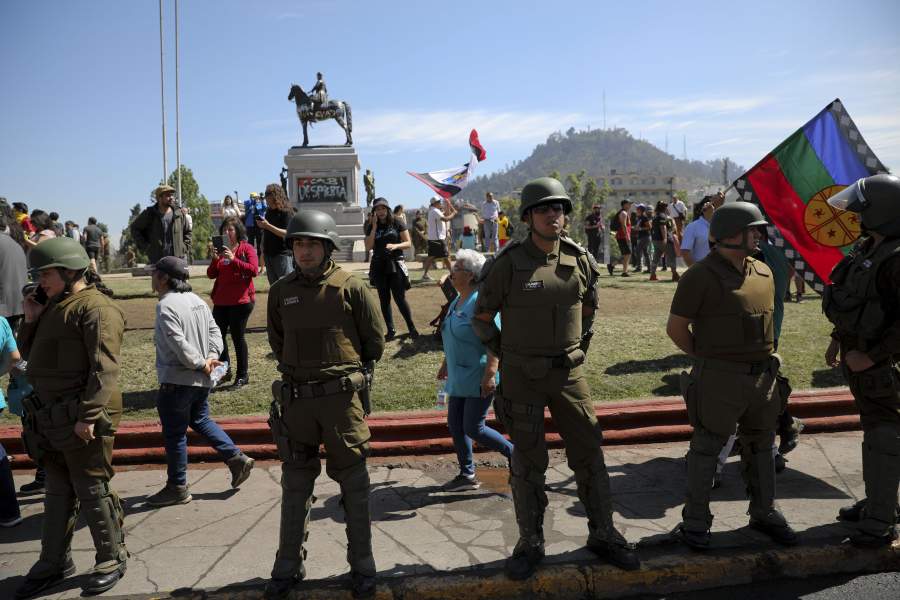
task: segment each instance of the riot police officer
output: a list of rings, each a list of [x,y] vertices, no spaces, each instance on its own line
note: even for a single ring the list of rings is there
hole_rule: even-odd
[[[712,515],[709,510],[710,491],[717,465],[717,456],[736,426],[741,444],[742,475],[750,497],[750,525],[783,545],[796,545],[798,537],[775,506],[775,465],[772,451],[777,420],[789,396],[788,382],[777,375],[781,360],[774,352],[774,285],[772,271],[765,263],[751,258],[762,236],[759,227],[766,224],[759,209],[751,203],[738,202],[722,206],[713,213],[709,235],[716,243],[715,249],[691,267],[681,278],[672,301],[667,327],[667,334],[679,348],[695,360],[690,375],[683,371],[681,384],[690,422],[694,429],[688,454],[688,491],[681,522],[673,533],[691,548],[701,550],[710,547]]]
[[[125,573],[127,553],[124,543],[122,504],[108,484],[114,473],[111,462],[115,430],[122,412],[122,398],[118,383],[118,361],[125,325],[124,315],[102,291],[84,280],[90,261],[83,247],[70,237],[44,241],[30,251],[30,265],[45,296],[33,291],[25,299],[25,321],[20,330],[19,343],[29,360],[27,375],[35,393],[24,401],[23,440],[30,456],[46,470],[46,487],[40,557],[16,593],[16,598],[29,598],[75,572],[71,556],[71,540],[80,504],[96,549],[96,565],[82,586],[86,594],[97,594],[112,588]]]
[[[602,558],[624,569],[637,569],[641,565],[634,549],[614,527],[609,479],[601,447],[602,433],[596,418],[582,367],[589,342],[596,308],[598,267],[590,253],[562,234],[564,214],[571,212],[572,202],[559,180],[546,177],[530,181],[522,190],[520,216],[531,230],[524,242],[507,244],[491,265],[486,266],[472,327],[491,352],[500,357],[501,389],[495,407],[514,443],[510,480],[520,537],[505,569],[511,579],[529,578],[544,555],[543,517],[548,501],[543,487],[549,460],[544,435],[544,407],[548,407],[564,440],[570,468],[574,471],[579,497],[587,512],[589,534],[587,547]],[[492,321],[498,311],[501,317],[502,335]]]
[[[266,591],[267,598],[284,598],[296,582],[304,577],[305,542],[315,481],[321,470],[319,447],[324,443],[327,474],[340,485],[345,517],[353,596],[359,598],[375,595],[375,565],[372,553],[370,518],[368,504],[370,483],[365,461],[370,433],[364,418],[368,411],[368,391],[372,368],[383,352],[385,328],[379,308],[362,281],[337,265],[330,256],[340,243],[332,217],[317,210],[301,210],[291,220],[285,233],[298,269],[272,285],[268,299],[268,338],[283,379],[273,383],[274,398],[269,422],[283,467],[280,536],[276,559]]]
[[[841,509],[839,519],[858,522],[858,532],[849,539],[853,544],[864,547],[886,545],[897,539],[895,526],[900,475],[900,319],[900,178],[894,175],[880,174],[859,180],[828,200],[832,206],[859,214],[863,236],[853,249],[832,271],[830,284],[823,295],[823,310],[834,326],[825,361],[832,367],[840,365],[859,409],[863,431],[862,460],[866,498],[852,506]]]

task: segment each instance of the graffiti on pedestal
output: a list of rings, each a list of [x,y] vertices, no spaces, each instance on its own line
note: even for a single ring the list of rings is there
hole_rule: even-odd
[[[332,202],[339,202],[346,203],[348,194],[348,184],[346,176],[328,177],[307,177],[299,176],[297,179],[298,201],[301,203],[312,203],[319,202],[323,203]]]

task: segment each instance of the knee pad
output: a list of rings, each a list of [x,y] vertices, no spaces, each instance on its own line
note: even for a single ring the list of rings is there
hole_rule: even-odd
[[[712,432],[700,426],[694,428],[694,432],[691,439],[690,446],[690,451],[700,455],[717,457],[727,441],[729,436],[723,436]]]

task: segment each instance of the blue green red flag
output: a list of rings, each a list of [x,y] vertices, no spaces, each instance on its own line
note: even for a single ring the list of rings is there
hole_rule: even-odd
[[[826,203],[828,198],[860,178],[887,171],[862,136],[839,99],[836,99],[733,183],[741,199],[758,205],[770,224],[769,233],[771,241],[783,250],[789,262],[808,284],[819,293],[823,291],[833,267],[850,249],[861,232],[856,214],[835,209]]]

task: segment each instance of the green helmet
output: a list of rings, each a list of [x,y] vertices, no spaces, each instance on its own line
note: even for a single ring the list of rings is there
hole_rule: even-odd
[[[51,268],[60,268],[72,270],[83,270],[89,268],[90,260],[86,252],[79,242],[69,237],[60,237],[44,241],[32,248],[29,254],[29,263],[32,271],[37,272]]]
[[[726,204],[714,211],[709,227],[709,238],[718,241],[737,235],[751,227],[768,225],[758,207],[750,202],[740,201]]]
[[[900,231],[900,178],[890,174],[879,174],[860,179],[847,187],[827,200],[828,204],[839,209],[858,213],[865,229],[876,231],[885,235],[898,235]]]
[[[340,246],[340,239],[335,222],[331,216],[324,212],[312,209],[302,209],[294,215],[288,225],[285,237],[286,241],[304,237],[315,238],[331,242],[333,250]]]
[[[541,177],[528,182],[523,188],[521,192],[520,217],[524,219],[525,214],[532,208],[538,205],[559,202],[563,205],[565,214],[569,214],[572,210],[572,203],[564,187],[561,182],[554,178],[548,177]]]

